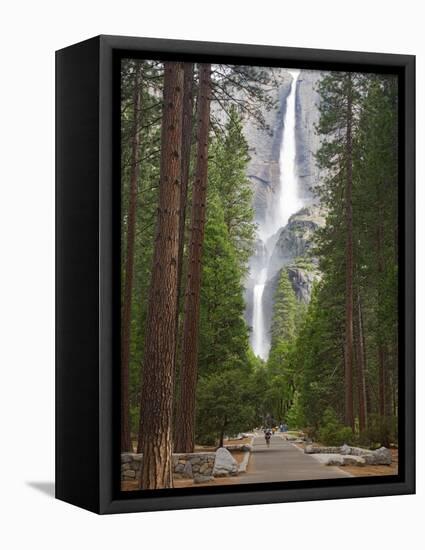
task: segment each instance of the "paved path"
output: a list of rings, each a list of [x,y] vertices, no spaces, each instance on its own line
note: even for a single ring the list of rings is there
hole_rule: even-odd
[[[283,439],[278,433],[271,437],[270,447],[267,446],[263,435],[255,435],[253,443],[253,449],[248,467],[247,472],[234,479],[241,483],[254,483],[278,481],[307,480],[351,477],[350,474],[346,473],[337,467],[331,466],[326,466],[320,463],[313,457],[304,453],[302,449]]]

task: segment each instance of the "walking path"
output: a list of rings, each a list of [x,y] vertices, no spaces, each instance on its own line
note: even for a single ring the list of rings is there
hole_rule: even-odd
[[[351,477],[350,473],[346,473],[338,467],[323,465],[311,456],[306,454],[296,446],[288,441],[284,440],[280,434],[273,435],[269,447],[267,446],[263,435],[255,434],[253,442],[253,450],[248,467],[247,472],[233,479],[238,483],[255,483],[280,481],[306,480],[340,478]]]

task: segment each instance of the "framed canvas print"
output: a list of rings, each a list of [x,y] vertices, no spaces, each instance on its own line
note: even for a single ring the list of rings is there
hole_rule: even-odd
[[[57,168],[56,497],[98,513],[109,513],[414,493],[414,122],[414,56],[102,36],[57,51]]]

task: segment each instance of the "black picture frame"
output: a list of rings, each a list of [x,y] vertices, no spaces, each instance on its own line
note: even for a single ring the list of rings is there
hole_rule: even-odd
[[[56,52],[56,498],[100,514],[220,506],[408,494],[415,493],[415,56],[322,50],[113,36],[99,36]],[[398,476],[391,476],[196,488],[120,493],[119,482],[120,463],[119,438],[119,294],[116,290],[119,279],[119,165],[119,144],[117,140],[119,81],[117,74],[120,59],[126,56],[153,59],[172,59],[290,67],[394,73],[399,76],[399,146],[400,150],[399,175],[400,288],[399,293],[400,339],[399,417],[400,465]]]

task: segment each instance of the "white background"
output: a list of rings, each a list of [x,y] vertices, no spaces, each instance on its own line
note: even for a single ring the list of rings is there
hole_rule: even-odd
[[[7,549],[23,548],[66,549],[141,547],[206,548],[256,547],[287,548],[401,548],[423,542],[424,385],[423,366],[423,284],[418,289],[418,391],[418,496],[394,497],[155,513],[100,517],[55,500],[44,491],[51,491],[54,472],[54,50],[102,33],[172,38],[416,54],[418,78],[417,204],[423,204],[424,152],[424,19],[420,11],[421,1],[326,0],[278,1],[226,0],[120,0],[20,1],[3,2],[0,25],[0,84],[1,188],[0,211],[0,375],[0,547]],[[423,274],[424,215],[418,217],[418,268]]]

